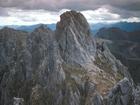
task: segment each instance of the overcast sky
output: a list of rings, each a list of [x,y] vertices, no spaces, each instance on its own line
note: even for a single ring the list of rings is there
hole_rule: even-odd
[[[48,24],[55,23],[60,20],[59,19],[60,14],[61,14],[64,12],[73,9],[71,10],[76,10],[81,12],[87,19],[89,23],[108,22],[117,22],[121,21],[134,22],[140,22],[140,0],[0,0],[0,25],[28,25],[41,23]]]

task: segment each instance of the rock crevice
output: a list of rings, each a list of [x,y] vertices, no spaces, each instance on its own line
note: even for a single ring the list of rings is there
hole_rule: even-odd
[[[131,81],[131,76],[129,76],[127,70],[110,52],[106,47],[103,51],[99,51],[96,47],[96,41],[91,35],[89,25],[86,20],[84,16],[80,13],[74,11],[70,11],[65,13],[60,16],[61,20],[57,23],[57,27],[55,32],[43,26],[41,26],[31,33],[27,33],[10,29],[4,29],[0,30],[0,90],[0,105],[12,105],[20,99],[20,102],[24,100],[24,105],[127,105],[132,100],[129,97],[134,91],[133,81]],[[118,103],[115,103],[115,100],[121,100],[120,97],[122,98],[122,102]],[[12,99],[16,99],[14,103]]]

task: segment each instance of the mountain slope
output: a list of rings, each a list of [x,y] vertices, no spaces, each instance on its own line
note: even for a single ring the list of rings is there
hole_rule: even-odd
[[[129,32],[136,31],[140,30],[140,22],[118,22],[116,23],[101,23],[91,24],[91,29],[94,34],[95,34],[101,29],[105,27],[106,28],[112,28],[113,27],[118,28],[125,31]]]
[[[107,47],[104,47],[104,51],[98,49],[96,44],[96,40],[92,38],[89,26],[84,16],[80,13],[74,11],[66,12],[60,16],[61,20],[57,24],[56,31],[54,32],[42,25],[31,33],[27,33],[7,28],[0,30],[0,58],[1,56],[0,67],[0,104],[3,105],[17,105],[21,104],[28,105],[130,105],[134,105],[135,99],[133,93],[135,90],[132,79],[128,72],[126,67],[121,64],[110,52]]]
[[[140,82],[139,72],[140,70],[140,49],[139,51],[140,47],[140,31],[127,32],[117,28],[116,27],[114,32],[114,28],[107,28],[105,29],[101,29],[96,35],[96,37],[102,38],[108,40],[112,41],[110,42],[112,43],[108,43],[108,45],[110,49],[110,50],[117,58],[121,60],[123,64],[127,66],[129,71],[130,71],[131,74],[134,79],[135,82],[138,83]]]

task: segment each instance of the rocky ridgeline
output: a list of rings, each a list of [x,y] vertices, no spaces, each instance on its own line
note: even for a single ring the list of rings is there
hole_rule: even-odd
[[[101,39],[105,42],[106,42],[107,45],[113,55],[118,59],[127,67],[128,67],[128,71],[129,71],[135,83],[138,84],[140,83],[140,75],[139,77],[140,71],[140,31],[127,32],[121,29],[117,28],[103,28],[99,30],[95,36],[96,37]]]
[[[104,50],[101,50],[94,39],[91,35],[89,26],[86,20],[82,14],[74,11],[69,11],[61,15],[61,20],[57,24],[56,31],[54,32],[47,28],[42,25],[31,33],[28,33],[11,29],[9,28],[5,28],[0,30],[0,105],[139,105],[139,89],[135,90],[134,86],[133,81],[127,70],[110,52],[107,47],[103,47]]]

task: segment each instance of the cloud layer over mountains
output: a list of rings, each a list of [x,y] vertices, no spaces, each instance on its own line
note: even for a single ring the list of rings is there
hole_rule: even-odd
[[[40,9],[55,10],[59,10],[63,8],[76,9],[80,10],[87,9],[93,9],[98,8],[104,5],[109,5],[113,7],[121,8],[129,10],[140,10],[140,1],[138,0],[0,0],[0,6],[3,7],[14,7],[26,9]]]
[[[76,10],[81,12],[85,15],[89,22],[94,22],[113,21],[127,21],[125,20],[132,21],[140,21],[139,16],[140,18],[140,0],[0,0],[0,21],[3,21],[3,25],[5,24],[22,23],[26,24],[26,22],[30,22],[27,24],[31,24],[33,20],[35,24],[36,23],[41,23],[47,20],[47,23],[53,23],[57,21],[55,20],[59,20],[59,17],[60,13],[63,13],[64,9],[69,9]],[[2,20],[6,19],[8,20],[7,23]],[[33,18],[37,16],[37,18]],[[28,17],[27,15],[28,13]]]

